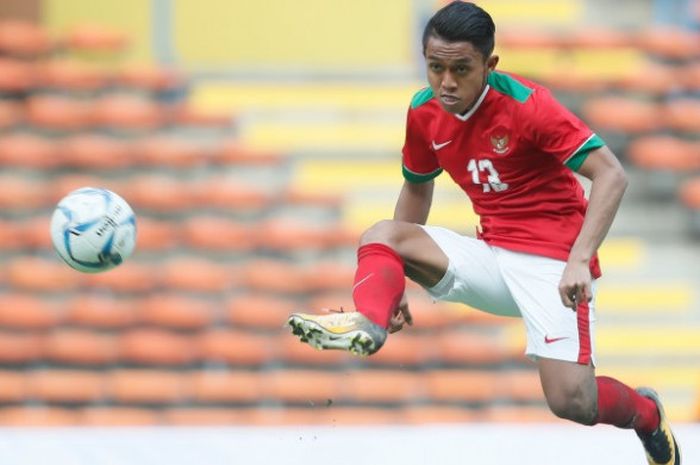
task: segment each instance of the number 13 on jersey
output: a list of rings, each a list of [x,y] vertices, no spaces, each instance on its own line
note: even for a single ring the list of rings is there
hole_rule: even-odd
[[[498,171],[494,167],[490,159],[481,159],[477,160],[473,159],[468,164],[467,169],[471,174],[473,183],[482,186],[484,192],[501,192],[509,188],[508,184],[501,182]],[[485,173],[487,178],[486,182],[481,182],[481,173]]]

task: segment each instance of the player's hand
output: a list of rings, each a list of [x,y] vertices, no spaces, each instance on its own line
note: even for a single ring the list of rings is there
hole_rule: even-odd
[[[576,311],[578,303],[584,302],[588,302],[592,300],[592,279],[588,262],[567,262],[559,286],[560,297],[563,305]]]
[[[413,319],[408,307],[408,303],[407,298],[405,293],[404,293],[398,307],[394,312],[390,320],[388,330],[389,333],[393,333],[398,331],[403,328],[404,324],[413,325]]]

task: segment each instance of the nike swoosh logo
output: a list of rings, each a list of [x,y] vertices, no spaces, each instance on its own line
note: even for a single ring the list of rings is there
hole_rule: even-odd
[[[561,340],[568,339],[568,337],[562,337],[550,338],[547,336],[545,336],[544,340],[546,344],[550,344]]]
[[[358,286],[359,286],[373,276],[374,273],[372,272],[370,273],[359,281],[353,286],[352,290],[353,294],[354,292]]]
[[[446,141],[446,142],[438,144],[434,141],[432,141],[432,146],[434,151],[438,151],[452,142],[452,140],[451,140]]]

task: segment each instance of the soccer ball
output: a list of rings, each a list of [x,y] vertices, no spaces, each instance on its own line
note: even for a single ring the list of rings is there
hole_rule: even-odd
[[[106,189],[85,187],[71,192],[59,202],[51,218],[50,232],[53,245],[59,256],[71,267],[81,272],[94,273],[105,271],[117,266],[130,256],[135,246],[136,236],[136,226],[135,215],[126,201],[118,195]]]

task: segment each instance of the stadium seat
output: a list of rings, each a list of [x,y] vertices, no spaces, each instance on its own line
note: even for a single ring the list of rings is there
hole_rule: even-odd
[[[525,370],[519,369],[506,371],[500,374],[499,393],[506,399],[523,402],[544,401],[544,395],[541,384],[539,374],[535,369]]]
[[[678,89],[679,85],[678,74],[677,68],[659,63],[650,61],[645,63],[643,68],[639,70],[631,70],[628,75],[615,81],[615,87],[622,91],[655,96],[656,95],[661,96],[672,92]]]
[[[0,53],[5,55],[28,58],[36,58],[49,52],[53,46],[52,41],[47,32],[41,26],[26,21],[7,19],[3,19],[0,23]]]
[[[57,292],[75,290],[81,283],[84,277],[78,272],[71,269],[63,263],[57,258],[53,259],[44,259],[36,257],[24,257],[11,260],[7,266],[7,281],[17,289],[31,291],[55,291]]]
[[[51,200],[51,193],[44,183],[22,176],[15,175],[11,176],[6,174],[0,177],[0,209],[14,211],[26,211],[34,210],[38,208],[48,206]]]
[[[423,405],[410,404],[404,407],[401,412],[402,423],[423,425],[430,424],[451,424],[458,423],[465,424],[478,422],[480,418],[479,414],[470,409],[462,408],[454,406],[445,406]]]
[[[88,186],[100,186],[121,194],[122,190],[119,185],[112,180],[108,180],[105,178],[94,174],[78,173],[67,174],[56,176],[51,184],[46,188],[49,193],[49,198],[51,203],[56,203],[66,195],[76,189]]]
[[[58,163],[56,147],[54,142],[48,139],[25,133],[18,132],[0,136],[0,164],[9,166],[33,168],[42,170],[55,167]]]
[[[519,406],[497,405],[488,406],[481,414],[481,421],[497,423],[515,423],[519,424],[528,423],[560,423],[564,424],[567,420],[558,419],[545,405],[539,406]]]
[[[143,165],[156,167],[182,169],[189,169],[206,163],[208,156],[208,151],[205,145],[201,142],[198,143],[181,137],[165,136],[150,136],[142,139],[136,142],[133,147],[135,160],[139,165]]]
[[[660,128],[663,121],[659,109],[655,104],[636,99],[620,97],[602,97],[591,99],[583,105],[582,111],[584,119],[596,130],[613,131],[625,133],[636,133],[653,131]]]
[[[62,134],[83,130],[90,128],[92,124],[91,116],[92,110],[92,104],[86,100],[84,100],[62,96],[44,94],[46,95],[36,95],[28,98],[26,106],[26,119],[29,124],[40,130],[44,130]]]
[[[458,370],[434,370],[426,373],[425,378],[425,383],[427,398],[433,401],[441,402],[445,401],[454,402],[483,403],[492,401],[497,396],[498,382],[495,372],[488,371]]]
[[[28,250],[48,250],[53,247],[51,235],[49,234],[50,228],[50,223],[51,219],[49,215],[40,215],[25,220],[19,224],[23,238],[24,244]]]
[[[25,401],[28,395],[28,384],[27,375],[21,371],[2,370],[0,373],[0,402],[5,404],[10,403],[21,403]]]
[[[215,161],[225,164],[236,165],[267,166],[283,166],[283,163],[289,159],[282,154],[269,151],[265,152],[251,149],[244,146],[236,139],[224,139],[221,143],[217,150],[215,150],[216,156]]]
[[[100,372],[76,370],[50,369],[44,369],[28,373],[28,398],[49,403],[69,403],[82,404],[96,402],[102,400],[105,395],[105,380]]]
[[[93,274],[85,277],[85,283],[88,288],[107,290],[124,293],[137,293],[150,291],[160,284],[158,274],[153,265],[130,260],[116,268],[104,273]]]
[[[103,24],[89,23],[73,25],[67,32],[63,38],[63,46],[72,51],[87,54],[97,54],[110,56],[114,56],[125,50],[129,44],[128,36],[124,32]]]
[[[162,422],[167,425],[174,426],[214,426],[237,425],[247,425],[251,423],[249,409],[221,408],[222,407],[213,408],[207,408],[197,407],[195,408],[171,408],[165,409],[162,413]]]
[[[351,365],[356,362],[353,356],[343,351],[331,350],[318,350],[301,341],[286,330],[284,333],[280,334],[278,342],[279,350],[276,360],[287,366],[314,367],[323,367],[336,368]],[[278,328],[281,327],[278,320]]]
[[[700,59],[695,61],[691,62],[684,66],[678,68],[677,77],[686,90],[693,92],[700,91]]]
[[[43,358],[44,352],[44,347],[40,333],[24,332],[18,332],[14,329],[12,332],[6,331],[0,331],[0,364],[7,365],[29,366],[33,363],[37,362]]]
[[[634,139],[627,148],[627,158],[635,165],[646,170],[655,171],[688,172],[700,168],[700,153],[697,149],[697,145],[679,138],[668,136],[647,136]]]
[[[118,337],[118,350],[120,360],[124,363],[157,366],[175,366],[192,364],[198,357],[197,348],[194,340],[191,336],[187,336],[159,329],[144,329],[123,330]]]
[[[217,303],[210,299],[190,297],[173,293],[151,294],[140,301],[136,309],[137,321],[142,324],[150,325],[178,330],[195,330],[203,328],[211,324],[214,320],[217,310]]]
[[[122,169],[130,166],[132,162],[131,157],[131,148],[128,143],[111,137],[89,134],[79,134],[62,140],[58,143],[57,156],[60,161],[61,165],[86,169],[103,170]]]
[[[261,373],[262,387],[262,393],[265,398],[285,403],[310,405],[322,407],[326,405],[328,401],[339,397],[344,379],[343,374],[320,370],[282,369]]]
[[[217,177],[211,177],[196,183],[193,187],[193,194],[197,206],[201,208],[217,208],[240,213],[260,213],[265,209],[272,206],[274,197],[263,188],[248,183],[244,183],[236,180]]]
[[[630,47],[634,45],[635,37],[627,32],[618,28],[603,27],[598,25],[586,25],[586,27],[572,30],[567,32],[560,37],[562,47],[571,48],[604,49],[626,47]]]
[[[280,194],[280,202],[293,206],[308,207],[316,207],[339,211],[342,207],[344,201],[342,195],[334,193],[329,193],[310,191],[304,191],[303,188],[290,186]],[[356,246],[359,242],[360,233],[349,228],[340,228],[335,234],[342,234],[342,237],[336,238],[335,242],[339,244]]]
[[[92,65],[85,61],[70,59],[53,59],[38,64],[36,71],[36,83],[37,87],[64,92],[87,93],[93,93],[104,89],[109,85],[111,80],[107,71]]]
[[[307,303],[301,306],[300,310],[307,313],[316,313],[323,310],[327,310],[331,309],[335,310],[354,311],[355,309],[351,291],[352,289],[350,284],[345,290],[339,291],[323,292],[310,294]]]
[[[320,260],[311,264],[302,270],[304,279],[309,289],[313,292],[329,292],[346,289],[352,289],[356,268],[356,263],[344,263],[339,260],[332,261]]]
[[[116,298],[108,294],[102,295],[93,295],[86,293],[79,293],[71,298],[66,302],[65,323],[75,326],[93,327],[99,329],[120,329],[132,325],[136,320],[135,310],[136,308],[135,303],[132,299]]]
[[[688,208],[692,210],[700,210],[700,177],[695,177],[682,184],[680,192],[680,197],[684,205]]]
[[[226,265],[200,258],[174,257],[161,264],[161,284],[167,288],[198,292],[222,292],[233,288],[238,282],[236,271]]]
[[[0,99],[0,131],[4,131],[17,128],[24,120],[24,106],[19,103],[10,100]],[[0,163],[4,164],[7,163],[4,159],[5,158],[0,156]],[[0,88],[0,92],[2,92],[1,86]]]
[[[199,404],[254,404],[261,401],[262,382],[259,373],[251,371],[239,371],[199,370],[191,373],[192,395],[193,401]]]
[[[408,371],[388,370],[368,370],[353,370],[343,372],[344,378],[342,384],[342,397],[351,401],[361,404],[370,404],[374,403],[391,404],[397,403],[404,404],[415,402],[424,397],[423,383],[422,378],[424,374]]]
[[[109,365],[115,363],[118,358],[116,339],[113,335],[107,335],[93,331],[78,329],[55,329],[45,336],[44,342],[45,359],[58,364],[77,365]]]
[[[6,220],[0,219],[0,250],[7,251],[15,251],[23,248],[26,243],[24,235],[24,224],[16,220]]]
[[[312,425],[318,425],[324,423],[325,419],[320,416],[321,409],[326,407],[311,408],[269,407],[263,407],[250,410],[249,415],[249,419],[250,425],[267,427],[268,426],[289,426]]]
[[[23,96],[34,87],[36,75],[33,65],[24,61],[17,60],[8,58],[0,57],[0,94],[11,96]]]
[[[186,382],[186,375],[182,373],[173,371],[149,369],[118,369],[106,375],[107,385],[107,397],[118,404],[135,405],[140,404],[169,405],[176,404],[189,398],[191,388]]]
[[[437,362],[452,365],[485,365],[507,363],[509,354],[506,346],[500,343],[497,334],[486,334],[482,332],[458,330],[443,330],[434,340],[435,352],[434,357]]]
[[[124,64],[116,73],[115,78],[115,82],[118,86],[126,88],[155,93],[171,91],[185,86],[185,79],[183,75],[175,70],[154,65]]]
[[[654,28],[640,31],[637,42],[642,49],[649,53],[659,57],[674,60],[685,60],[700,56],[700,36],[696,33],[677,27],[656,27]]]
[[[253,291],[289,294],[302,294],[310,290],[310,287],[306,281],[305,277],[300,272],[299,267],[290,262],[281,260],[258,259],[248,261],[242,271],[243,284]]]
[[[49,427],[54,426],[58,427],[75,426],[79,424],[79,414],[73,409],[50,407],[4,407],[0,408],[0,425],[11,427]]]
[[[435,334],[431,333],[418,334],[411,331],[411,329],[404,329],[402,332],[389,336],[383,347],[375,354],[363,360],[363,364],[370,365],[380,365],[390,367],[421,367],[428,363],[433,357],[434,344]]]
[[[90,427],[139,426],[154,426],[161,423],[160,412],[151,409],[141,408],[119,407],[86,407],[78,410],[79,420],[80,425]]]
[[[234,366],[262,366],[275,359],[277,346],[275,338],[268,335],[255,334],[250,332],[235,330],[214,329],[201,334],[195,341],[195,346],[199,355],[204,362],[211,364],[224,364]]]
[[[137,222],[138,233],[137,236],[137,244],[138,250],[149,251],[162,251],[176,248],[180,243],[180,238],[181,234],[180,227],[177,223],[157,219],[143,215],[139,215]]]
[[[192,193],[189,184],[172,177],[168,177],[161,174],[153,175],[141,175],[131,178],[124,186],[122,195],[133,207],[148,210],[165,213],[174,213],[189,210],[193,205]]]
[[[254,250],[257,241],[256,237],[262,232],[244,223],[223,217],[210,215],[205,216],[199,215],[192,215],[184,219],[181,229],[181,235],[184,245],[197,249],[212,251],[221,251],[250,252]]]
[[[362,407],[351,407],[331,406],[325,409],[319,409],[317,414],[321,424],[328,426],[353,426],[376,425],[396,425],[400,423],[401,419],[401,412],[393,409]]]
[[[668,128],[681,133],[696,134],[700,131],[700,99],[685,98],[672,100],[667,103],[664,110],[666,124]],[[697,152],[699,158],[700,152]]]
[[[258,244],[262,249],[266,249],[284,253],[291,253],[306,250],[324,250],[329,248],[334,244],[332,230],[328,227],[306,221],[277,217],[266,221],[259,224],[259,231],[256,235],[256,239]]]
[[[197,128],[203,128],[217,130],[228,131],[232,129],[234,125],[234,118],[230,111],[217,112],[197,108],[186,102],[175,106],[170,114],[169,123],[176,126],[188,128],[192,127]],[[214,161],[219,162],[223,161],[220,156]],[[219,152],[217,149],[212,152]]]
[[[134,96],[113,94],[94,101],[92,115],[92,123],[98,127],[119,133],[131,134],[136,133],[144,133],[160,129],[165,123],[165,114],[163,109],[156,103],[150,100]]]
[[[235,327],[252,328],[264,330],[271,330],[275,331],[280,330],[290,314],[300,309],[294,300],[270,296],[263,293],[248,293],[233,297],[226,302],[225,311],[225,318],[226,322]]]
[[[38,295],[26,293],[15,293],[0,294],[0,327],[21,330],[37,330],[50,328],[58,324],[62,318],[62,307],[60,303],[55,303]]]

